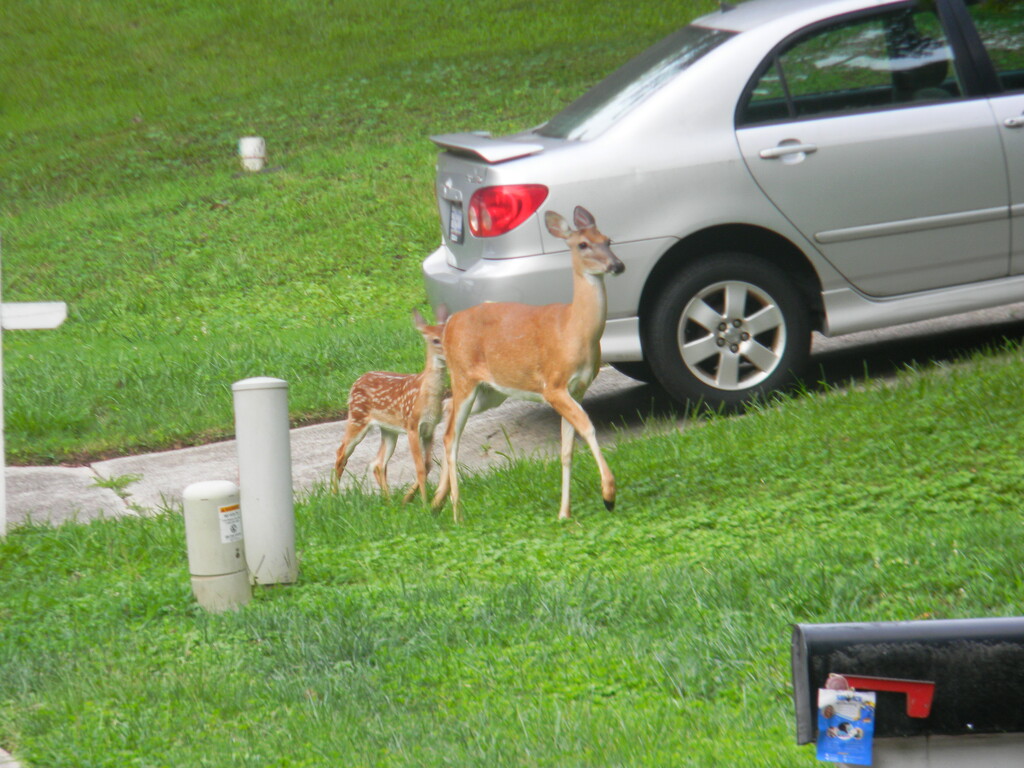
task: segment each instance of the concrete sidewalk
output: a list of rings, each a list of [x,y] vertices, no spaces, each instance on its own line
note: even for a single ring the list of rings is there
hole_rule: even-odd
[[[101,517],[147,514],[169,508],[180,508],[183,490],[193,483],[210,480],[238,481],[237,448],[234,440],[190,448],[100,461],[86,467],[7,467],[8,530],[26,521],[58,523],[69,520],[87,521]],[[557,455],[560,436],[559,416],[546,405],[509,400],[501,406],[470,419],[461,441],[460,462],[470,471],[480,471],[507,461],[507,456]],[[636,409],[652,407],[653,390],[605,367],[589,390],[584,404],[597,427],[602,444],[609,444],[618,432],[635,433],[643,426]],[[291,434],[292,473],[294,489],[300,495],[328,482],[344,429],[344,421],[292,429]],[[376,429],[371,431],[351,456],[342,484],[358,483],[370,490],[377,490],[369,468],[380,444]],[[389,464],[389,484],[396,489],[407,488],[415,478],[410,461],[408,442],[402,437]],[[439,427],[433,452],[438,458],[443,432]],[[591,461],[588,450],[579,448],[577,461]],[[429,478],[432,487],[437,482],[436,465]],[[552,510],[557,510],[558,498],[552,498]]]
[[[7,467],[7,513],[9,530],[28,519],[57,523],[72,519],[84,521],[99,517],[145,514],[167,508],[180,508],[182,491],[192,483],[209,480],[238,480],[237,455],[234,440],[191,448],[101,461],[86,467]],[[812,369],[834,384],[862,376],[866,365],[882,374],[913,361],[998,343],[1001,337],[1024,337],[1024,302],[999,308],[830,339],[815,335],[812,347]],[[470,418],[463,436],[459,460],[465,471],[475,472],[499,465],[510,457],[557,456],[560,434],[559,417],[547,405],[509,400],[501,406]],[[587,393],[583,404],[594,422],[602,446],[641,432],[652,418],[671,417],[678,408],[661,392],[604,367]],[[327,482],[344,429],[344,421],[291,430],[292,473],[296,493],[303,494]],[[380,443],[373,429],[351,457],[343,483],[362,483],[366,489],[377,490],[368,469]],[[389,480],[393,488],[405,488],[414,480],[407,443],[402,437],[389,465]],[[588,450],[578,445],[576,461],[591,461]],[[441,433],[439,427],[434,448],[435,459],[440,453]],[[432,487],[437,481],[436,466],[429,477]],[[551,499],[553,512],[559,499]]]

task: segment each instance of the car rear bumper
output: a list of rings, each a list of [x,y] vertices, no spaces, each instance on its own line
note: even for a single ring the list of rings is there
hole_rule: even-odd
[[[517,258],[489,259],[477,259],[464,269],[456,267],[447,247],[443,244],[423,262],[423,272],[428,297],[433,307],[443,302],[453,312],[488,301],[511,301],[539,305],[572,300],[572,276],[569,252],[533,255]]]
[[[432,306],[446,305],[451,313],[488,301],[511,301],[537,305],[572,301],[572,275],[568,253],[543,254],[511,259],[480,259],[464,270],[452,266],[447,247],[443,245],[423,261],[424,281],[428,299]],[[642,360],[638,317],[608,319],[601,345],[603,359],[610,363]]]

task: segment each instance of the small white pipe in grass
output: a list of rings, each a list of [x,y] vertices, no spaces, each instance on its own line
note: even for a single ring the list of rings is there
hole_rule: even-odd
[[[212,613],[238,609],[250,601],[252,592],[245,555],[244,532],[241,518],[239,489],[234,483],[227,481],[205,481],[189,485],[183,492],[184,517],[189,568],[193,593],[200,606]]]
[[[266,158],[266,145],[265,140],[261,137],[244,137],[239,140],[239,154],[243,169],[252,172],[258,172],[263,170]]]
[[[233,384],[236,438],[238,456],[241,511],[246,540],[245,553],[251,582],[262,585],[296,582],[298,569],[295,551],[295,532],[288,407],[288,382],[267,376],[242,380]]]

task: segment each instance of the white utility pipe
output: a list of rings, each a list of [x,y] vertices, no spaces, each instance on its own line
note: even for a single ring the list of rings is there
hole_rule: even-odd
[[[193,592],[199,604],[208,611],[217,612],[238,608],[251,600],[252,592],[244,550],[243,530],[239,504],[239,489],[234,483],[226,481],[205,481],[189,485],[183,492],[187,550]]]
[[[261,137],[244,137],[239,140],[239,153],[243,169],[252,172],[258,172],[264,169],[266,157],[266,145],[265,140]]]
[[[242,380],[233,384],[236,437],[238,455],[242,518],[246,539],[246,557],[252,583],[264,585],[295,582],[299,573],[295,550],[295,534],[288,407],[288,382],[279,379],[259,377]]]

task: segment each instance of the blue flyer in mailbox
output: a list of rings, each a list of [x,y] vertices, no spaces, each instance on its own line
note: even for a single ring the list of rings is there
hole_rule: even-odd
[[[817,759],[824,761],[838,762],[853,765],[872,765],[872,745],[875,719],[876,693],[847,690],[834,690],[820,689],[818,695],[818,726]]]

